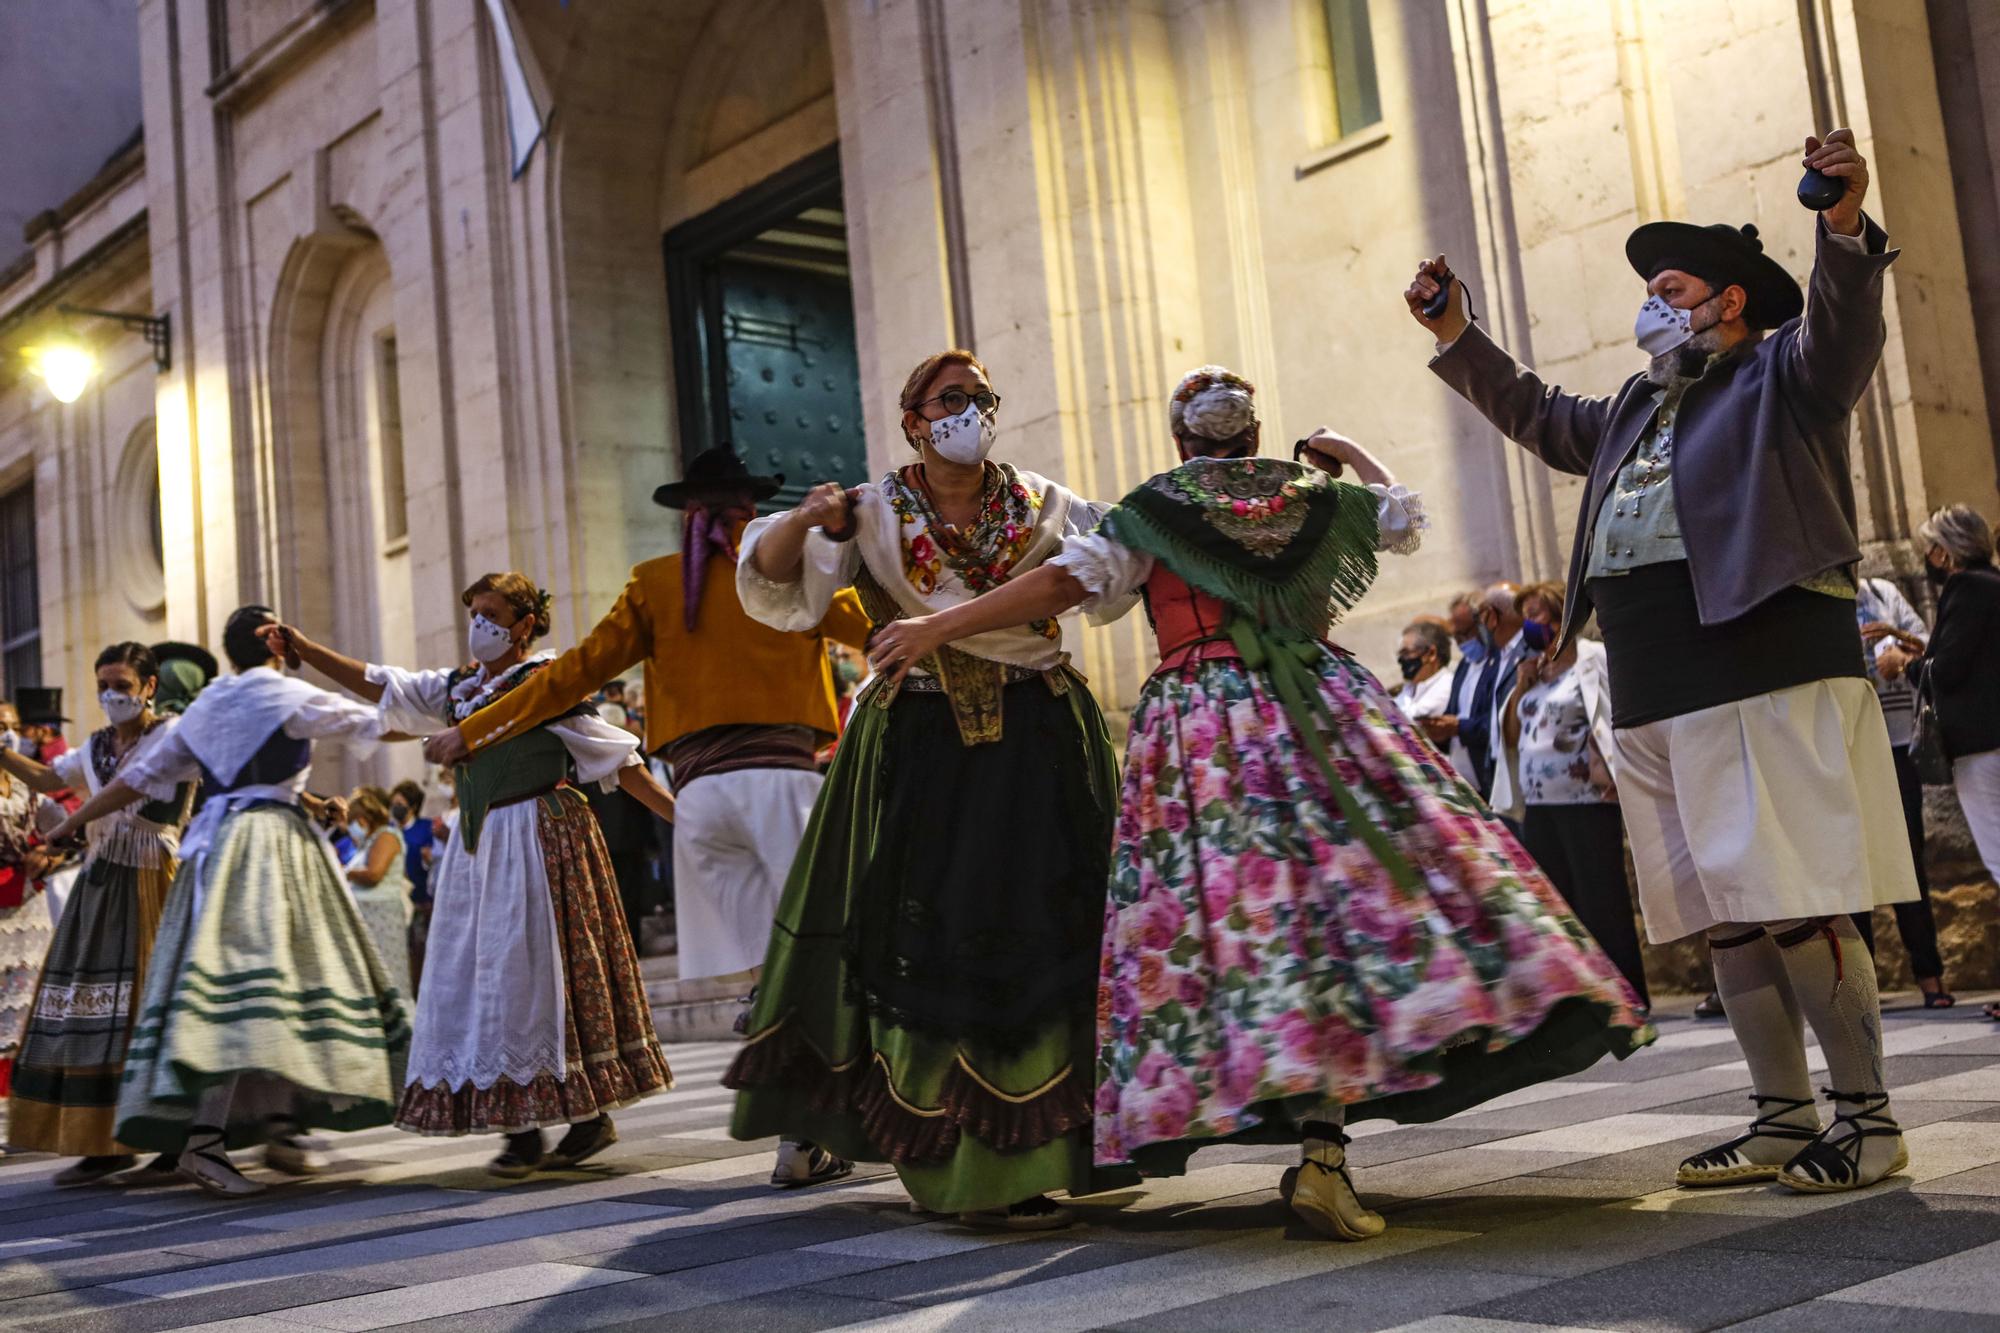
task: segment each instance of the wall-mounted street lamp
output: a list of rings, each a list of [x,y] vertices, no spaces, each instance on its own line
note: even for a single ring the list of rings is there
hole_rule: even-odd
[[[73,333],[65,331],[29,351],[30,360],[52,395],[63,404],[75,403],[99,368],[95,356]],[[155,316],[80,307],[64,303],[57,307],[59,314],[109,320],[143,334],[151,348],[158,373],[171,369],[170,317],[166,314]]]

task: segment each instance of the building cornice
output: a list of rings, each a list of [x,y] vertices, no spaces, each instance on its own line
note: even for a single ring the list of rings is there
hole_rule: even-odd
[[[0,315],[0,345],[24,324],[60,301],[87,276],[111,263],[134,248],[145,249],[148,235],[148,213],[142,209],[103,237],[78,257],[62,266],[48,280],[17,305]],[[0,279],[0,291],[4,291],[5,281]]]
[[[32,247],[44,234],[59,230],[132,179],[143,174],[145,163],[144,137],[142,128],[105,163],[90,180],[55,208],[42,211],[29,219],[23,230],[23,240]],[[5,287],[14,267],[10,265],[6,274],[0,274],[0,290]],[[33,263],[31,251],[27,262]]]
[[[249,99],[344,36],[375,9],[374,0],[316,0],[273,35],[239,60],[234,60],[204,89],[207,96],[221,108],[231,108]]]

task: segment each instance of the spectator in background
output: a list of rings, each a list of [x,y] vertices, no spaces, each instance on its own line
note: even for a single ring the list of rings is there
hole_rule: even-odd
[[[18,733],[22,743],[14,747],[22,753],[48,767],[55,767],[56,761],[71,750],[60,729],[69,720],[62,715],[62,690],[57,688],[23,686],[14,691],[14,704],[18,720]],[[68,812],[74,812],[83,799],[68,787],[48,794]]]
[[[1908,951],[1912,973],[1923,995],[1926,1008],[1950,1007],[1956,1000],[1945,988],[1926,868],[1922,784],[1911,751],[1916,696],[1908,678],[1908,667],[1925,652],[1928,631],[1921,617],[1892,581],[1872,578],[1858,581],[1856,611],[1866,652],[1865,658],[1888,728],[1900,798],[1911,845],[1919,896],[1914,901],[1894,903],[1898,930]],[[1873,913],[1863,912],[1852,915],[1864,942],[1873,950]]]
[[[1982,516],[1966,505],[1954,505],[1938,511],[1918,529],[1929,580],[1939,589],[1936,625],[1918,665],[1934,700],[1946,754],[1952,762],[1954,786],[1988,876],[2000,881],[2000,685],[2000,571],[1994,570],[1992,530]],[[2000,1005],[1988,1005],[1986,1015],[2000,1021]]]
[[[610,724],[625,729],[630,730],[630,716],[626,704],[625,682],[620,678],[604,685],[595,697],[595,707],[600,718]]]
[[[1422,720],[1420,724],[1433,743],[1446,753],[1456,771],[1469,783],[1478,784],[1478,767],[1475,757],[1459,732],[1459,715],[1469,708],[1481,666],[1491,646],[1486,640],[1476,611],[1484,593],[1474,590],[1457,594],[1449,604],[1447,620],[1461,657],[1454,673],[1446,710],[1441,716]]]
[[[1512,689],[1502,707],[1500,735],[1504,753],[1496,771],[1495,807],[1513,806],[1522,810],[1521,842],[1641,998],[1649,1004],[1631,886],[1626,873],[1624,828],[1608,758],[1614,751],[1607,660],[1603,644],[1577,637],[1553,659],[1546,653],[1561,641],[1566,594],[1561,584],[1533,584],[1519,594],[1528,653],[1520,660]]]
[[[1403,683],[1394,696],[1398,706],[1411,721],[1441,717],[1449,707],[1454,676],[1446,670],[1451,661],[1451,636],[1441,624],[1429,619],[1420,619],[1404,628],[1397,657],[1399,671]]]
[[[1458,734],[1464,740],[1479,775],[1476,785],[1482,796],[1492,801],[1501,749],[1495,732],[1500,711],[1510,692],[1520,663],[1529,650],[1524,639],[1524,620],[1520,611],[1520,587],[1504,580],[1484,590],[1476,609],[1484,640],[1489,646],[1479,671],[1470,707],[1460,714]],[[1518,833],[1517,816],[1505,810],[1498,812]]]
[[[432,822],[422,817],[426,800],[423,786],[407,778],[392,790],[390,802],[391,820],[402,833],[405,849],[405,872],[409,885],[410,921],[407,929],[411,993],[413,998],[421,984],[422,962],[433,902],[429,886],[430,869],[436,853],[436,838]]]
[[[406,1000],[413,994],[407,944],[411,904],[405,870],[405,851],[401,827],[392,822],[389,794],[374,786],[357,787],[347,798],[348,830],[352,850],[342,862],[348,887],[392,985]]]

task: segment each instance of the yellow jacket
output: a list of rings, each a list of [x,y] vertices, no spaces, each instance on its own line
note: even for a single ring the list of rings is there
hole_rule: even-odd
[[[646,749],[650,752],[679,737],[724,724],[798,725],[832,736],[839,729],[826,640],[863,646],[871,626],[853,589],[843,589],[814,633],[786,633],[752,620],[741,607],[730,563],[717,557],[706,575],[695,632],[684,627],[681,555],[675,554],[638,564],[614,607],[583,640],[520,686],[460,724],[467,744],[475,750],[555,718],[634,665],[645,662]]]

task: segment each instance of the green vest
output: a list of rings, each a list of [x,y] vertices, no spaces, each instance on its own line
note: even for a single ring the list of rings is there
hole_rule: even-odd
[[[460,812],[460,832],[468,851],[475,851],[485,815],[493,805],[542,792],[566,780],[570,774],[570,754],[560,738],[543,726],[475,753],[454,767],[455,786]]]

